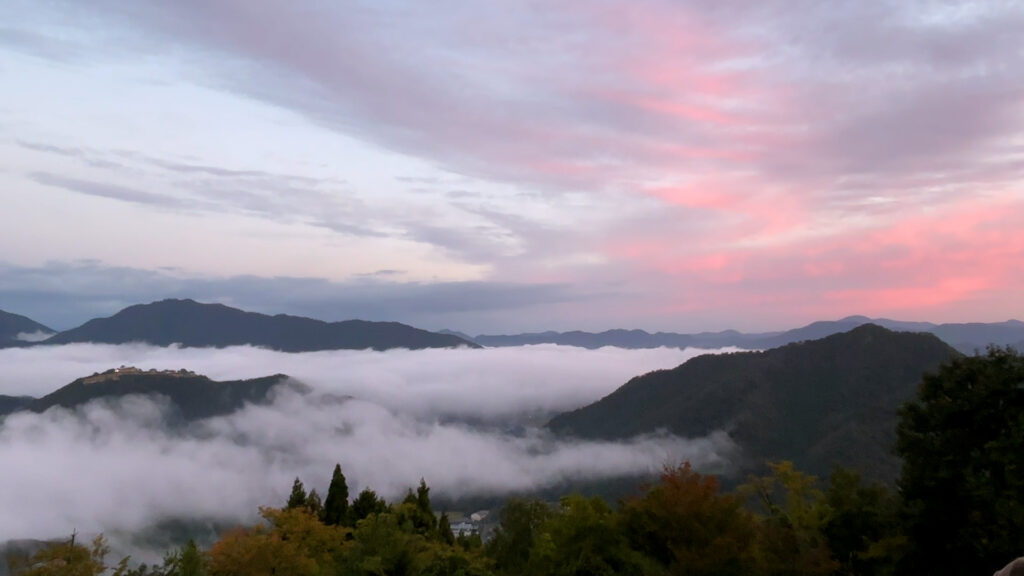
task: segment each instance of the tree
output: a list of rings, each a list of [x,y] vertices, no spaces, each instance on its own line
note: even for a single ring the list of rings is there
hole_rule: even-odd
[[[267,522],[247,528],[238,528],[227,533],[210,548],[209,555],[209,576],[317,576],[334,573],[342,556],[349,531],[345,528],[325,525],[304,507],[287,509],[263,508],[261,514]]]
[[[922,379],[917,398],[905,404],[899,412],[896,452],[904,459],[898,486],[904,502],[903,522],[909,546],[900,566],[901,574],[992,573],[1024,551],[1024,375],[1024,358],[1011,348],[990,347],[984,355],[958,357]]]
[[[342,565],[339,574],[352,575],[384,574],[397,576],[417,574],[416,563],[419,553],[425,545],[425,540],[415,535],[402,530],[395,515],[386,513],[369,516],[363,520],[353,534],[353,539],[342,560]]]
[[[429,490],[423,478],[414,494],[411,489],[397,510],[398,520],[402,526],[430,539],[436,537],[437,521],[432,509],[429,497]]]
[[[752,504],[761,516],[758,540],[758,555],[764,573],[784,575],[793,574],[805,575],[828,574],[838,567],[832,558],[822,528],[829,513],[823,492],[817,488],[817,478],[796,470],[790,461],[768,463],[770,475],[752,479],[737,491],[753,499]]]
[[[182,549],[181,556],[179,574],[181,576],[204,576],[206,572],[205,567],[205,558],[192,539],[189,539],[188,544]]]
[[[420,484],[417,488],[416,497],[416,502],[419,509],[423,511],[432,513],[432,508],[429,496],[429,487],[425,484],[425,479],[421,478]]]
[[[388,508],[386,501],[378,496],[371,488],[364,488],[352,503],[351,508],[352,523],[355,525],[360,521],[374,514],[380,514],[386,512]]]
[[[485,553],[495,562],[497,572],[504,574],[523,574],[528,563],[535,539],[539,534],[543,525],[551,516],[551,511],[542,501],[513,499],[506,503],[500,513],[499,524],[492,537],[485,546]]]
[[[342,472],[340,464],[336,464],[328,490],[327,496],[323,506],[323,520],[326,525],[349,525],[353,523],[349,521],[349,493],[346,479]]]
[[[291,509],[305,507],[307,500],[307,495],[302,482],[298,477],[296,477],[289,497],[287,501],[286,508]]]
[[[821,531],[825,537],[833,558],[839,565],[836,574],[854,576],[874,576],[892,573],[895,558],[904,544],[898,523],[898,499],[885,486],[877,483],[863,485],[860,474],[843,468],[836,468],[830,476],[825,498],[828,513]]]
[[[660,483],[648,489],[642,498],[627,501],[622,508],[624,526],[633,548],[644,553],[658,563],[668,574],[703,575],[741,575],[756,574],[758,566],[754,548],[757,528],[754,518],[743,506],[740,498],[733,494],[720,494],[717,479],[694,472],[689,463],[675,468],[666,468],[662,473]]]
[[[106,571],[108,567],[103,563],[110,550],[102,534],[95,537],[89,548],[75,542],[74,533],[69,542],[56,543],[45,547],[23,562],[11,561],[11,573],[17,576],[98,576]],[[126,569],[126,559],[120,563],[118,573],[123,573]]]
[[[559,509],[541,527],[530,555],[528,574],[557,576],[608,575],[640,576],[654,570],[654,563],[630,547],[627,536],[619,521],[619,516],[602,500],[596,497],[588,499],[578,495],[563,497]]]
[[[443,512],[438,521],[438,536],[440,541],[450,546],[455,544],[455,537],[452,531],[449,518],[446,512]]]
[[[323,504],[319,495],[315,489],[312,489],[307,496],[306,507],[313,515],[319,518],[323,515]]]

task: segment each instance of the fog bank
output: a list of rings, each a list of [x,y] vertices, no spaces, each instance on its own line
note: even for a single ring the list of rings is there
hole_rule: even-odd
[[[220,350],[88,345],[2,350],[5,376],[0,393],[39,395],[82,375],[127,363],[143,368],[188,368],[220,380],[286,372],[310,387],[309,393],[282,387],[269,405],[249,406],[231,415],[199,421],[181,431],[165,426],[169,406],[158,399],[135,397],[93,402],[76,410],[52,409],[43,414],[20,413],[9,416],[0,427],[0,539],[60,537],[71,532],[136,532],[164,518],[210,518],[230,523],[254,520],[259,505],[282,505],[295,475],[324,494],[333,464],[342,463],[353,496],[366,485],[394,500],[424,477],[437,497],[490,495],[533,490],[574,480],[597,480],[652,472],[686,459],[703,469],[725,469],[734,446],[723,433],[699,440],[652,435],[621,442],[557,440],[535,426],[472,426],[451,417],[484,422],[577,407],[609,393],[633,375],[677,364],[696,352],[673,350],[589,350],[551,346],[494,349],[286,354],[245,347]]]

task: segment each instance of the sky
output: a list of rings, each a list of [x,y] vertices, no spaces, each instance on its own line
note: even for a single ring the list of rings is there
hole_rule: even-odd
[[[308,488],[326,494],[332,468],[341,463],[352,497],[367,486],[393,502],[424,478],[433,498],[486,497],[564,485],[565,481],[594,480],[653,473],[688,459],[698,470],[729,473],[739,454],[725,432],[687,439],[657,433],[617,442],[556,439],[533,426],[547,419],[536,416],[575,408],[602,398],[635,374],[676,365],[704,351],[671,349],[629,350],[610,348],[591,350],[550,345],[513,348],[320,352],[291,354],[249,347],[218,349],[76,344],[0,350],[0,386],[6,394],[44,395],[81,376],[125,364],[147,369],[176,369],[186,365],[219,381],[286,372],[304,386],[304,393],[282,388],[268,405],[249,405],[233,414],[205,419],[183,429],[169,429],[167,402],[140,396],[94,401],[73,411],[56,407],[41,414],[16,412],[0,422],[0,459],[6,467],[0,479],[0,540],[66,537],[74,527],[88,537],[102,531],[123,550],[132,544],[118,541],[169,519],[215,520],[228,525],[256,522],[259,506],[282,506],[297,475]],[[146,557],[132,551],[135,560],[160,559],[163,548]]]
[[[206,0],[154,1],[0,0],[0,307],[63,330],[135,303],[182,296],[270,313],[286,312],[326,319],[398,320],[429,329],[451,328],[474,334],[554,329],[773,330],[854,314],[939,322],[998,321],[1024,317],[1024,43],[1024,5],[1014,2],[889,2],[596,0],[459,2]]]

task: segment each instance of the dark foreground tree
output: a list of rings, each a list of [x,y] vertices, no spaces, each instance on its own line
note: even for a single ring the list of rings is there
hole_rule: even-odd
[[[349,525],[349,493],[346,479],[342,472],[340,464],[336,464],[328,490],[326,498],[323,504],[323,520],[326,525]]]
[[[438,537],[440,541],[450,546],[455,544],[455,536],[452,531],[449,518],[447,512],[443,512],[438,521]]]
[[[956,358],[934,374],[924,376],[917,399],[906,404],[899,413],[897,452],[904,460],[898,485],[904,500],[904,527],[909,544],[899,574],[990,574],[1024,551],[1024,358],[1010,348],[990,348],[985,355]]]

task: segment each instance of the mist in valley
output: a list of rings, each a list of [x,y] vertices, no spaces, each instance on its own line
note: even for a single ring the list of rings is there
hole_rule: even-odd
[[[392,501],[424,478],[435,497],[450,499],[523,493],[574,482],[621,478],[657,472],[665,465],[687,460],[704,469],[727,470],[733,446],[724,433],[694,440],[656,434],[619,442],[579,441],[554,438],[540,427],[549,415],[582,406],[606,395],[635,375],[677,365],[703,351],[670,349],[634,350],[612,349],[589,350],[551,345],[479,350],[464,349],[324,352],[289,354],[248,347],[205,349],[78,344],[1,350],[3,394],[42,396],[81,376],[123,365],[161,369],[186,368],[220,381],[283,373],[304,386],[279,387],[268,405],[250,405],[230,415],[202,420],[182,428],[167,425],[173,408],[159,398],[132,396],[94,401],[75,410],[58,409],[9,415],[0,426],[0,510],[0,539],[64,537],[72,531],[129,535],[170,519],[200,519],[227,525],[255,521],[259,505],[282,505],[296,475],[323,495],[333,464],[341,462],[353,495],[366,486]]]

